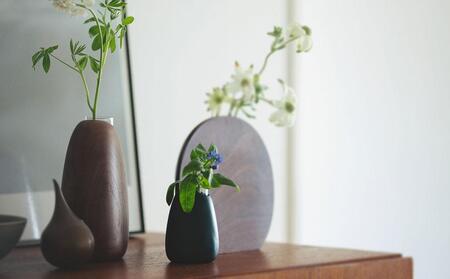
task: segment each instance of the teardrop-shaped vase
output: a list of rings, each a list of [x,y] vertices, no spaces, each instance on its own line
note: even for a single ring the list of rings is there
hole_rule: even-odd
[[[57,182],[53,180],[54,184],[55,198],[55,205],[53,215],[49,223],[45,229],[41,237],[41,250],[46,260],[54,266],[65,268],[76,267],[88,262],[92,258],[94,250],[94,238],[90,230],[86,224],[74,214],[67,204],[64,198]]]
[[[212,262],[217,256],[219,249],[219,240],[216,217],[213,203],[211,198],[208,194],[196,192],[195,204],[193,210],[189,213],[183,212],[179,200],[179,195],[176,193],[170,209],[166,232],[165,246],[166,254],[170,261],[177,263],[203,263]]]

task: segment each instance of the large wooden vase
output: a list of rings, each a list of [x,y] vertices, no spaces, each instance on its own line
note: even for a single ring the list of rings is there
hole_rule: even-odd
[[[123,157],[119,139],[115,130],[110,123],[98,120],[86,120],[79,123],[73,132],[67,149],[62,182],[62,190],[68,204],[75,214],[84,221],[91,231],[95,239],[94,261],[101,261],[116,260],[122,258],[127,249],[128,239],[128,204]]]

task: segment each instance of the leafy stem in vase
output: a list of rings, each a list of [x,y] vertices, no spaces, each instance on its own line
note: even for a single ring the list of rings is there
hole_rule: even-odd
[[[132,24],[135,19],[131,16],[125,16],[125,9],[126,3],[121,0],[103,0],[99,5],[99,9],[93,9],[94,3],[92,0],[82,0],[78,2],[67,0],[53,0],[53,5],[57,8],[66,12],[72,15],[79,15],[88,14],[90,17],[83,23],[91,26],[88,29],[89,36],[92,40],[91,45],[92,52],[97,53],[97,58],[87,53],[86,49],[86,45],[78,41],[76,43],[71,39],[69,43],[71,63],[65,61],[54,54],[54,50],[58,49],[58,45],[46,48],[41,47],[32,57],[32,64],[34,69],[41,60],[44,73],[49,73],[52,59],[74,71],[79,75],[83,85],[87,105],[94,121],[97,117],[98,106],[100,94],[102,76],[108,55],[108,51],[113,54],[116,49],[116,40],[120,41],[119,47],[123,48],[123,42],[127,29],[128,25]],[[95,88],[93,99],[89,87],[86,76],[86,69],[88,64],[96,77]]]
[[[166,201],[169,206],[172,202],[176,192],[179,192],[179,202],[183,211],[187,213],[191,212],[195,204],[195,198],[196,192],[205,189],[207,190],[220,187],[223,185],[234,187],[239,193],[240,189],[239,187],[234,181],[219,173],[215,173],[218,169],[219,165],[224,161],[222,155],[218,153],[217,147],[212,144],[207,151],[203,145],[200,144],[191,151],[190,157],[191,161],[182,169],[182,179],[175,182],[169,185],[166,196]]]

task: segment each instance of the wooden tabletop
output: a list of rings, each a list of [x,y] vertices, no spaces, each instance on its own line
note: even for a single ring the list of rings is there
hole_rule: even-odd
[[[266,243],[261,250],[225,254],[219,255],[215,261],[209,264],[187,265],[171,264],[166,257],[164,249],[164,234],[143,234],[134,236],[129,242],[128,251],[122,261],[93,264],[77,270],[58,270],[46,262],[42,256],[39,247],[27,247],[17,248],[10,254],[0,261],[0,279],[43,278],[49,279],[56,278],[97,278],[121,279],[130,278],[209,278],[213,277],[256,278],[303,278],[307,279],[324,278],[367,278],[412,279],[412,259],[403,257],[399,254],[373,252],[283,244]]]

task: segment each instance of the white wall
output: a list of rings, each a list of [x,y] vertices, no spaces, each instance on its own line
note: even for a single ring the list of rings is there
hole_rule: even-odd
[[[137,19],[130,29],[131,54],[137,121],[146,227],[150,231],[165,231],[169,207],[165,203],[165,190],[174,178],[177,156],[184,140],[190,131],[200,122],[209,116],[206,112],[204,103],[205,93],[214,86],[221,85],[230,78],[236,58],[243,65],[261,62],[271,42],[266,32],[271,30],[274,24],[284,24],[286,8],[283,1],[259,0],[229,0],[225,1],[191,0],[144,1],[130,0],[128,12]],[[267,123],[268,112],[262,110],[257,121],[251,122],[261,133],[268,147],[274,168],[276,184],[275,209],[272,228],[268,239],[282,241],[286,239],[286,209],[284,201],[286,196],[285,156],[285,130],[276,128]],[[286,74],[286,65],[285,56],[281,55],[272,60],[266,79],[274,81]],[[278,89],[278,85],[274,82],[269,84]]]
[[[338,246],[398,252],[414,257],[415,278],[450,278],[450,153],[450,1],[422,0],[377,1],[359,0],[302,0],[298,8],[300,19],[312,27],[315,45],[312,52],[298,60],[297,88],[300,93],[300,112],[296,136],[297,156],[297,200],[298,224],[296,232],[297,242],[319,245]]]
[[[285,24],[288,12],[285,2],[295,3],[298,18],[313,29],[314,47],[312,52],[297,59],[292,68],[296,89],[300,93],[299,121],[293,134],[295,170],[294,181],[294,209],[289,215],[286,209],[287,193],[285,131],[274,128],[266,122],[267,111],[259,114],[259,120],[253,123],[264,137],[273,161],[276,183],[276,199],[274,220],[269,240],[287,241],[289,223],[292,227],[293,241],[309,244],[398,252],[414,257],[415,278],[449,278],[450,266],[446,263],[450,257],[450,173],[450,96],[450,34],[448,30],[450,14],[450,2],[434,0],[426,1],[308,0],[294,1],[246,0],[209,1],[205,0],[159,1],[130,0],[129,11],[137,19],[130,31],[133,76],[138,126],[141,167],[147,230],[164,232],[168,209],[164,202],[165,186],[172,180],[179,148],[191,128],[208,116],[204,110],[204,94],[210,87],[224,82],[231,73],[233,61],[238,58],[243,64],[260,61],[268,42],[264,34],[274,24]],[[274,60],[267,78],[285,77],[288,64],[283,54]]]

